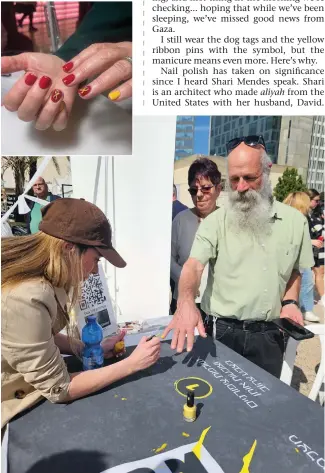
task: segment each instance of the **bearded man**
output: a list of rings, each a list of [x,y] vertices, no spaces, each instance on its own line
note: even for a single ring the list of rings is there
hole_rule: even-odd
[[[314,263],[307,221],[301,213],[291,207],[274,201],[269,177],[272,163],[266,153],[264,139],[260,135],[233,139],[228,144],[228,204],[212,213],[202,221],[196,235],[189,259],[185,263],[180,277],[177,310],[172,321],[164,332],[163,337],[174,330],[171,348],[182,352],[187,337],[187,351],[192,351],[195,327],[203,338],[211,334],[219,341],[275,376],[280,377],[283,360],[284,346],[283,334],[272,321],[280,316],[289,318],[303,325],[302,315],[298,306],[300,283],[300,269],[313,267]],[[207,286],[201,302],[201,308],[207,315],[204,323],[195,304],[195,298],[204,268],[209,263],[209,273]]]

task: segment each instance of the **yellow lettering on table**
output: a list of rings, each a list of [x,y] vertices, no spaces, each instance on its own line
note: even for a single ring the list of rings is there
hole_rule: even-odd
[[[202,433],[199,440],[195,446],[192,451],[199,460],[201,459],[201,451],[204,440],[207,434],[211,427],[211,426],[207,428],[202,432]]]
[[[243,458],[243,466],[240,472],[241,473],[250,473],[249,471],[249,467],[253,457],[257,442],[257,440],[255,440],[250,450]]]
[[[186,386],[186,389],[193,391],[195,388],[199,387],[199,384],[192,384],[194,385],[190,385]]]

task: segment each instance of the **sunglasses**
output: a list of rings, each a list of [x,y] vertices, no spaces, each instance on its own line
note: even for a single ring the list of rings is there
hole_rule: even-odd
[[[199,190],[204,194],[208,194],[213,187],[215,187],[215,185],[210,185],[212,186],[193,187],[190,187],[188,190],[191,196],[196,196]]]
[[[266,150],[266,147],[265,142],[263,136],[259,135],[250,135],[248,136],[238,137],[231,140],[226,144],[227,153],[229,154],[232,150],[236,148],[239,144],[243,142],[248,146],[253,147],[258,145],[262,145]]]

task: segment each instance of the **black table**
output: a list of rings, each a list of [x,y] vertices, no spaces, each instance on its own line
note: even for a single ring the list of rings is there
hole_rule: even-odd
[[[24,413],[10,423],[8,450],[9,473],[103,473],[176,473],[316,473],[324,470],[324,433],[323,410],[321,406],[300,394],[274,377],[218,342],[198,338],[192,353],[175,354],[170,348],[170,341],[162,342],[161,360],[152,368],[114,384],[99,393],[68,404],[55,404],[45,401]],[[183,406],[187,389],[195,389],[198,418],[193,424],[183,420]],[[78,360],[69,358],[70,370],[80,370]]]

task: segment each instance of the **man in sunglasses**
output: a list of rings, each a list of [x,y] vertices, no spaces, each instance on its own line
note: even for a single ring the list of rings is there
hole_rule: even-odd
[[[266,153],[263,136],[250,136],[232,139],[227,145],[228,159],[228,204],[212,213],[203,220],[198,229],[189,258],[183,267],[179,282],[177,310],[172,321],[166,329],[163,336],[174,330],[171,348],[182,352],[187,337],[187,351],[192,351],[195,327],[203,338],[207,333],[275,376],[280,377],[284,350],[284,336],[272,321],[280,316],[289,318],[303,325],[303,319],[298,304],[300,285],[300,269],[313,267],[314,263],[307,222],[303,215],[292,208],[274,200],[269,177],[272,163]],[[206,289],[201,302],[201,308],[207,314],[204,323],[194,301],[204,268],[209,263],[209,275]]]

